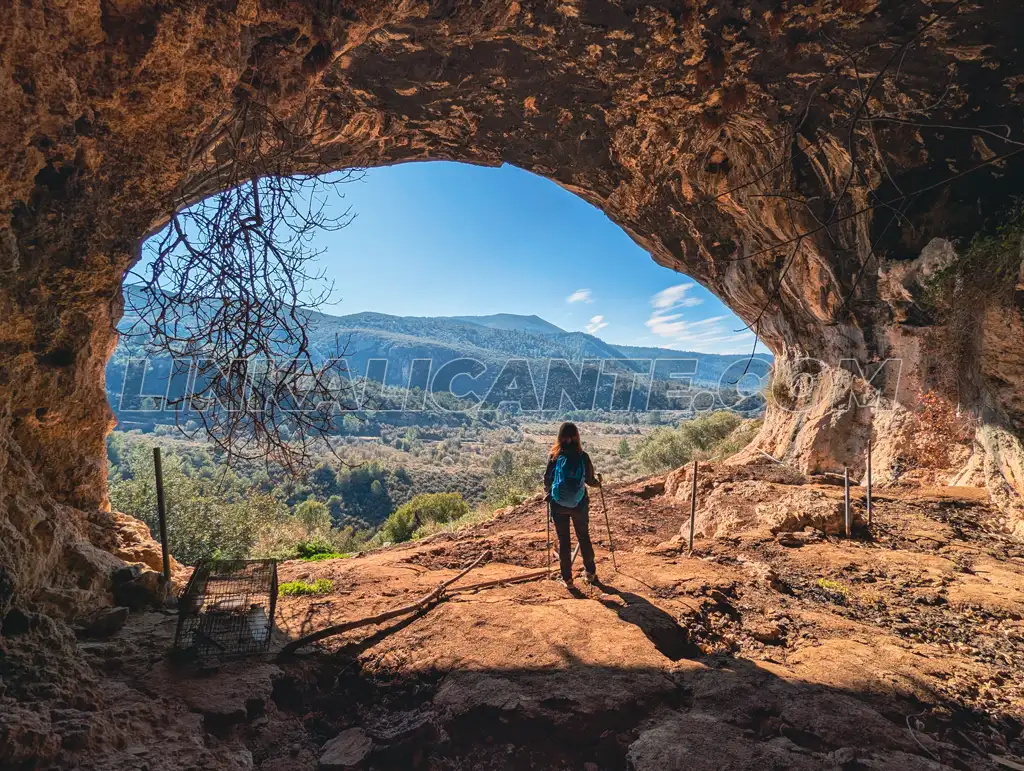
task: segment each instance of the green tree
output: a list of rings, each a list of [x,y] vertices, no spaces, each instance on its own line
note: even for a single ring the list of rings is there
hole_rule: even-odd
[[[340,495],[332,495],[327,501],[327,507],[332,519],[340,519],[343,514],[344,502]]]
[[[287,519],[287,508],[272,495],[257,493],[246,496],[238,496],[217,481],[194,478],[188,474],[179,455],[169,453],[165,456],[163,466],[167,513],[169,551],[187,565],[209,557],[241,558],[249,555],[265,529],[274,527]],[[128,454],[126,461],[127,476],[110,485],[111,507],[143,520],[153,532],[157,532],[156,498],[151,456],[147,448],[137,444]]]
[[[620,458],[627,459],[631,456],[632,450],[626,438],[622,438],[618,446],[617,452]]]
[[[310,485],[316,489],[320,495],[327,497],[334,493],[336,482],[336,474],[333,468],[325,462],[319,464],[310,472],[309,479]]]
[[[293,518],[311,534],[321,533],[331,529],[331,517],[327,505],[311,497],[305,501],[295,506],[292,512]]]

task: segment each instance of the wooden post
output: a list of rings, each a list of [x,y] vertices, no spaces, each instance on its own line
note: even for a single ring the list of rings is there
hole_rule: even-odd
[[[162,554],[163,574],[169,588],[171,579],[170,568],[170,560],[168,542],[166,516],[166,509],[162,473],[161,451],[159,447],[155,447],[153,451],[156,485],[158,516]]]
[[[845,512],[845,527],[846,535],[849,539],[851,535],[851,518],[850,495],[849,472],[849,467],[844,467],[844,490]]]
[[[697,480],[698,466],[696,458],[693,462],[691,492],[691,512],[689,538],[689,552],[693,550],[695,527],[696,499],[697,491]]]
[[[872,471],[871,444],[870,439],[867,448],[867,473],[866,504],[868,527],[871,528],[873,524],[872,491]]]

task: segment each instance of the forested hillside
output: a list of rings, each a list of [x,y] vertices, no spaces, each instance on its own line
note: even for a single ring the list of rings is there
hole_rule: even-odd
[[[439,393],[472,391],[477,397],[468,399],[460,408],[472,408],[487,394],[507,366],[515,367],[517,374],[528,373],[540,408],[589,410],[596,409],[678,409],[663,398],[667,388],[680,389],[683,384],[669,378],[681,370],[688,372],[694,389],[717,391],[721,387],[728,391],[743,373],[749,357],[613,345],[586,333],[565,331],[537,317],[507,314],[479,317],[402,317],[367,312],[344,316],[310,313],[310,334],[313,351],[325,359],[341,355],[354,378],[362,377],[403,389],[410,386]],[[107,390],[117,415],[134,423],[151,423],[155,417],[139,411],[139,395],[155,395],[168,389],[168,362],[145,362],[145,341],[125,335],[107,366]],[[662,387],[654,389],[654,399],[643,397],[612,406],[613,372],[646,376],[649,372]],[[600,368],[596,400],[592,395],[559,405],[558,390],[548,389],[549,367],[557,374],[551,385],[563,385],[568,393],[578,390],[582,361],[591,361],[591,368]],[[136,287],[125,287],[127,308],[146,306]],[[390,402],[374,405],[373,409],[401,409],[406,397],[403,392]],[[754,374],[764,376],[771,355],[761,354]],[[652,379],[641,377],[635,387],[646,389]],[[717,407],[734,407],[735,401],[726,397]],[[554,402],[544,400],[546,390],[554,393]],[[559,360],[571,363],[571,368],[558,364]]]

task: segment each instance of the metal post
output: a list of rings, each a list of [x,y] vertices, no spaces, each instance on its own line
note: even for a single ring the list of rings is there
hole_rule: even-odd
[[[872,474],[871,451],[871,443],[869,439],[867,447],[867,477],[866,504],[868,527],[871,528],[873,524],[872,491]]]
[[[171,579],[170,568],[170,561],[167,532],[166,509],[162,474],[161,451],[159,447],[155,447],[153,451],[156,485],[158,516],[162,554],[163,574],[169,588]]]
[[[698,466],[696,458],[693,462],[691,492],[691,509],[690,526],[688,548],[692,553],[694,541],[697,486],[697,480]]]
[[[845,527],[846,535],[849,539],[851,535],[851,518],[850,495],[849,472],[849,467],[844,467],[844,479],[845,517]]]

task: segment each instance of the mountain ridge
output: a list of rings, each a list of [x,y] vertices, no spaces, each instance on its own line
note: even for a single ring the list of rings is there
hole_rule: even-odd
[[[539,317],[505,313],[482,316],[399,316],[369,311],[339,316],[309,310],[309,337],[314,358],[323,360],[343,354],[350,372],[397,387],[413,386],[445,390],[475,367],[474,389],[486,391],[510,362],[526,362],[538,393],[544,393],[551,362],[562,360],[577,364],[586,361],[616,361],[639,377],[651,371],[651,360],[662,361],[653,369],[653,378],[685,390],[685,383],[677,378],[689,376],[694,388],[706,389],[736,382],[749,356],[740,354],[710,354],[653,347],[614,345],[586,332],[566,331]],[[135,385],[144,375],[135,364],[129,373],[127,360],[145,357],[144,346],[123,338],[107,367],[108,392],[114,405],[121,393],[142,393]],[[583,378],[583,370],[573,367],[579,374],[571,374],[561,367],[559,377],[571,388],[571,378]],[[601,383],[610,388],[615,372],[602,368]],[[689,371],[689,366],[663,363],[680,360],[696,360],[696,371]],[[127,295],[138,293],[138,287],[125,287]],[[415,362],[430,359],[428,368]],[[447,370],[445,376],[438,380],[441,369]],[[122,390],[126,377],[131,384]],[[444,367],[455,360],[463,363]]]

